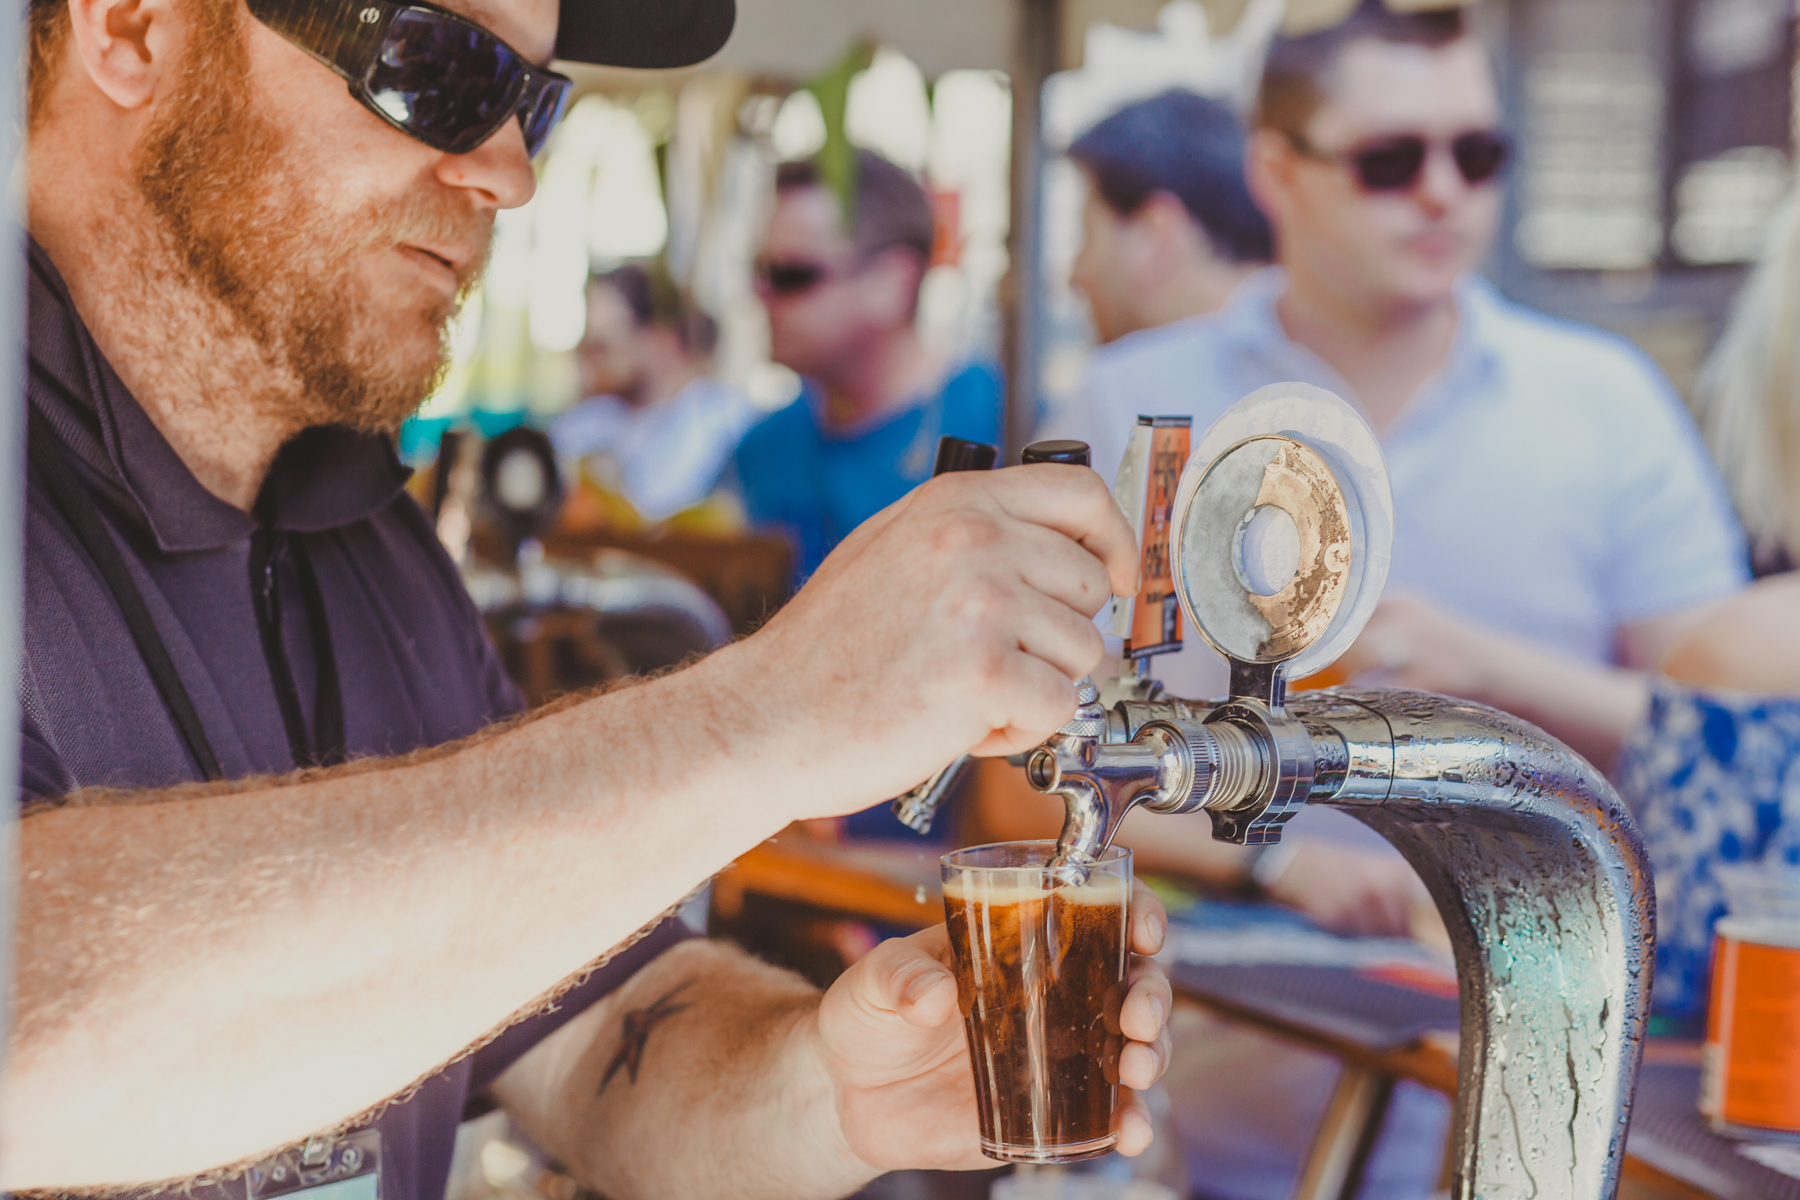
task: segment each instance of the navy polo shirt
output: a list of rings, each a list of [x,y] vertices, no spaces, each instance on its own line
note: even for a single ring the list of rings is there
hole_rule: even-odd
[[[175,453],[99,352],[47,255],[33,241],[28,258],[28,400],[57,431],[111,529],[228,778],[292,770],[293,754],[250,595],[250,555],[257,519],[209,494]],[[429,520],[403,488],[406,475],[388,438],[315,427],[282,447],[257,508],[275,528],[301,536],[319,584],[343,696],[345,744],[349,756],[390,756],[464,737],[523,706]],[[100,575],[34,473],[26,491],[21,786],[25,802],[50,803],[79,788],[155,789],[201,778]],[[456,1127],[469,1103],[527,1050],[686,934],[670,921],[561,999],[554,1011],[526,1020],[440,1073],[378,1120],[387,1167],[383,1200],[437,1200],[444,1192]],[[314,713],[316,659],[298,578],[290,559],[276,569],[286,655],[304,714]],[[244,1196],[242,1178],[190,1193],[209,1200]]]

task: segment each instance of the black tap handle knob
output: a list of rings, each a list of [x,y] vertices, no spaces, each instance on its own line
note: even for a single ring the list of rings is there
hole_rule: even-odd
[[[1083,466],[1091,466],[1091,452],[1088,443],[1072,440],[1046,440],[1027,445],[1022,453],[1021,460],[1022,464],[1055,463]]]
[[[993,468],[998,458],[998,448],[991,445],[943,435],[939,442],[933,476],[966,471],[985,471]]]

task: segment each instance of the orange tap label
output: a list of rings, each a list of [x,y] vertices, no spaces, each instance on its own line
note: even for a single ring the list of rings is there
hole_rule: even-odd
[[[1125,639],[1127,656],[1138,657],[1180,649],[1182,642],[1182,617],[1174,586],[1169,542],[1176,492],[1191,449],[1191,419],[1183,417],[1141,418],[1120,471],[1118,501],[1139,532],[1142,588],[1122,620],[1115,619],[1114,631]]]

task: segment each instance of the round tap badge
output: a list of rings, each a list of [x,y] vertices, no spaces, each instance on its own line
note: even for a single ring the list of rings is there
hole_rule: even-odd
[[[1254,662],[1287,661],[1317,641],[1329,627],[1347,594],[1353,555],[1351,530],[1345,498],[1325,461],[1302,444],[1284,436],[1248,439],[1214,460],[1195,493],[1195,505],[1239,518],[1193,521],[1185,528],[1184,561],[1197,599],[1195,620],[1211,643],[1232,658]]]
[[[1329,666],[1355,639],[1378,603],[1391,558],[1393,511],[1385,464],[1373,432],[1351,407],[1330,392],[1301,384],[1281,384],[1258,390],[1221,415],[1193,453],[1178,490],[1170,546],[1178,596],[1193,626],[1224,656],[1245,663],[1285,663],[1289,678],[1301,678]]]

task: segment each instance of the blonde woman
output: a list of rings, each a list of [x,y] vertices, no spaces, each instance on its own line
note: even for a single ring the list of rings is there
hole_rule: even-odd
[[[1763,255],[1739,297],[1731,319],[1703,371],[1699,388],[1698,416],[1750,539],[1759,576],[1792,570],[1800,549],[1800,192],[1791,193],[1771,221]]]
[[[1749,861],[1800,872],[1800,574],[1794,569],[1800,561],[1800,196],[1797,191],[1772,219],[1766,246],[1701,377],[1699,401],[1701,424],[1750,538],[1758,584],[1704,614],[1664,661],[1646,719],[1622,749],[1616,772],[1621,792],[1636,812],[1656,873],[1660,901],[1654,1013],[1670,1032],[1694,1032],[1705,1017],[1713,923],[1726,910],[1716,867]]]

